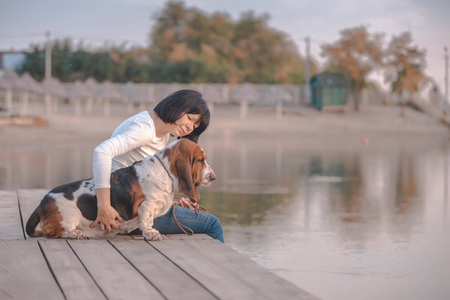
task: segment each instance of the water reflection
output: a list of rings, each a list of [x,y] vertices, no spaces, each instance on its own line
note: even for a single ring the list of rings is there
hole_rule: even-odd
[[[226,243],[307,290],[323,299],[446,299],[450,294],[450,250],[448,192],[449,181],[448,174],[450,151],[447,139],[430,139],[426,141],[407,139],[393,141],[380,138],[371,140],[371,147],[364,147],[359,139],[317,141],[314,137],[280,139],[242,139],[229,137],[222,139],[210,136],[202,141],[210,163],[218,177],[211,187],[202,190],[202,204],[220,218],[224,226]],[[61,145],[57,147],[0,149],[0,189],[37,188],[50,188],[66,182],[90,177],[93,145]]]
[[[349,147],[327,144],[312,148],[287,140],[256,141],[252,140],[233,141],[233,145],[217,142],[209,146],[207,153],[214,153],[211,165],[224,171],[213,187],[203,192],[203,200],[220,218],[225,226],[225,236],[228,243],[288,279],[324,299],[446,299],[450,293],[447,282],[450,278],[450,246],[447,199],[449,158],[448,139],[429,142],[410,140],[403,140],[389,146],[381,139],[382,146],[371,148]]]
[[[42,188],[49,189],[58,185],[80,179],[92,177],[92,155],[95,145],[77,145],[64,144],[60,145],[49,145],[0,148],[0,190],[9,190],[37,188]]]

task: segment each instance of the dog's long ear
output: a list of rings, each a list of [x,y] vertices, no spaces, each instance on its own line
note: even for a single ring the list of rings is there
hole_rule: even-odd
[[[200,198],[200,194],[199,194],[198,190],[193,181],[191,164],[190,161],[183,157],[179,157],[176,162],[176,165],[178,172],[179,187],[181,192],[183,193],[191,199],[191,201],[197,202]]]
[[[193,171],[194,155],[195,150],[198,146],[193,142],[189,140],[185,139],[180,139],[171,150],[171,170],[174,175],[178,178],[179,182],[179,187],[180,191],[190,198],[192,202],[196,202],[200,199],[200,195],[197,188],[198,183],[194,181]]]

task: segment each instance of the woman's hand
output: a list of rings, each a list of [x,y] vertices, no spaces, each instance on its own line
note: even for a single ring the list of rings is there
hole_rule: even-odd
[[[96,190],[98,211],[96,220],[90,225],[91,228],[95,227],[99,222],[100,224],[101,230],[107,230],[111,232],[112,228],[118,229],[118,225],[116,222],[116,218],[121,224],[123,221],[118,212],[111,206],[110,201],[110,188],[101,188]]]
[[[182,197],[178,200],[174,200],[174,203],[172,204],[179,206],[189,208],[195,210],[199,209],[199,205],[197,203],[193,203],[188,199]]]

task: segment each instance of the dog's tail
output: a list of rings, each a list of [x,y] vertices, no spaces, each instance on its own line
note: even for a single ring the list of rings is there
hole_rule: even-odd
[[[42,231],[36,230],[37,225],[40,223],[40,206],[38,206],[31,215],[28,220],[26,226],[26,233],[31,237],[38,237],[43,235]]]

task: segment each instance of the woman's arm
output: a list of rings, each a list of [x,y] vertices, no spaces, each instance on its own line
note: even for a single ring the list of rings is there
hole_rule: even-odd
[[[118,224],[114,221],[117,219],[122,224],[123,220],[115,209],[111,206],[110,201],[110,188],[100,188],[96,190],[98,211],[96,220],[89,226],[92,228],[100,222],[101,230],[107,229],[109,232],[113,228],[118,228]]]
[[[196,210],[199,209],[199,206],[196,202],[195,204],[190,201],[190,200],[183,197],[179,198],[181,199],[175,200],[173,201],[173,205],[179,206]]]
[[[113,228],[118,228],[116,221],[117,218],[122,223],[122,219],[116,210],[111,206],[110,197],[110,179],[112,167],[112,160],[113,158],[124,154],[148,142],[145,138],[148,134],[145,127],[141,126],[135,126],[131,125],[120,133],[105,141],[95,148],[93,158],[93,174],[96,190],[98,211],[96,220],[91,225],[93,228],[96,224],[100,223],[102,231],[106,228],[109,232]]]

